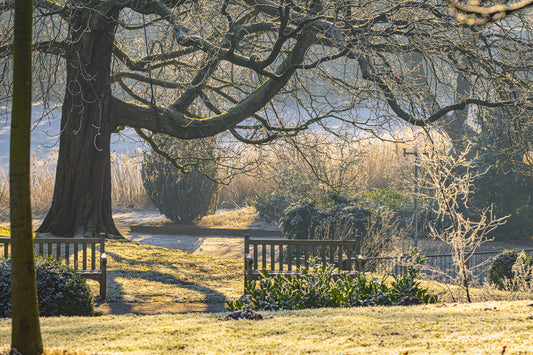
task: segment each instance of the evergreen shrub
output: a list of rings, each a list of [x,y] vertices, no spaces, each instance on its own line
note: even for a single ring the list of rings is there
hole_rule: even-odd
[[[512,270],[513,266],[517,259],[518,255],[518,251],[513,249],[514,250],[504,250],[494,258],[490,266],[488,271],[489,279],[490,283],[494,285],[500,290],[506,289],[506,287],[513,278],[514,274]]]
[[[188,173],[182,173],[169,161],[156,153],[146,154],[143,162],[142,173],[143,184],[149,197],[158,210],[168,218],[176,223],[191,223],[206,215],[217,207],[217,183],[212,180],[216,178],[217,166],[215,158],[215,138],[208,138],[199,140],[183,141],[175,138],[158,136],[155,140],[163,151],[167,152],[172,158],[177,158],[177,162],[183,165],[192,164],[188,169]]]
[[[418,273],[416,267],[410,266],[406,275],[402,276],[392,276],[393,280],[388,284],[385,279],[372,278],[363,273],[354,276],[343,273],[336,281],[333,277],[333,266],[324,264],[318,265],[315,258],[311,264],[310,268],[300,268],[301,274],[297,276],[292,274],[271,276],[264,270],[262,279],[255,282],[248,282],[246,288],[246,296],[240,300],[227,302],[226,308],[230,311],[249,309],[254,310],[286,310],[328,307],[383,306],[402,304],[437,303],[437,296],[431,294],[418,283],[415,279]],[[416,262],[420,264],[425,261],[417,255]],[[405,301],[409,298],[409,303]]]
[[[259,217],[263,220],[270,223],[278,223],[283,216],[285,210],[289,207],[293,200],[288,194],[279,192],[270,192],[259,194],[253,202],[252,200],[252,205],[256,210],[259,214]]]
[[[60,263],[52,258],[42,258],[40,257],[35,260],[37,283],[37,288],[39,303],[39,310],[40,316],[90,316],[94,315],[94,298],[85,280],[72,269],[65,265]],[[0,317],[11,317],[11,259],[2,259],[0,262]]]

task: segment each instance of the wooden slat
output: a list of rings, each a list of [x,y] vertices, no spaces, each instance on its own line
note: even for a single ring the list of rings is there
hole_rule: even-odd
[[[255,239],[250,239],[250,243],[251,245],[255,244],[259,245],[264,244],[270,245],[274,243],[275,244],[291,245],[310,246],[323,246],[321,245],[330,246],[336,246],[340,245],[347,246],[354,246],[354,242],[357,246],[359,243],[359,239],[346,241],[342,240],[307,240],[295,239],[291,240],[277,239],[270,239],[259,238]]]
[[[85,270],[87,269],[87,245],[88,244],[84,243],[82,245],[82,269]]]
[[[279,244],[278,245],[278,253],[279,263],[278,261],[279,266],[279,270],[282,271],[283,271],[283,244],[281,243]]]
[[[296,268],[299,269],[300,269],[301,253],[301,248],[300,246],[296,246]]]
[[[96,269],[96,251],[95,244],[91,244],[91,269],[94,270]]]
[[[261,257],[262,265],[262,269],[266,269],[268,267],[266,266],[267,260],[267,253],[266,244],[262,244],[262,253]]]
[[[253,266],[254,270],[257,270],[258,266],[258,251],[257,244],[254,244],[253,247]]]
[[[75,242],[74,244],[73,259],[73,266],[75,270],[78,270],[78,243]]]
[[[287,249],[287,263],[288,271],[292,271],[292,253],[294,246],[288,246]]]
[[[69,265],[70,255],[69,248],[70,244],[66,242],[64,250],[64,254],[66,262],[66,265]]]
[[[271,244],[271,253],[270,257],[271,261],[270,264],[270,268],[272,271],[275,270],[275,245],[273,244]]]

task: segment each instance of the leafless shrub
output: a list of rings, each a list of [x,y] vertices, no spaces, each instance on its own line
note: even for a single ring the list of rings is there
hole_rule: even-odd
[[[434,191],[432,196],[435,201],[435,211],[438,217],[434,224],[430,224],[430,234],[450,247],[453,254],[453,260],[459,271],[457,280],[464,289],[468,302],[472,301],[470,293],[473,271],[478,265],[472,265],[473,256],[479,246],[489,240],[489,233],[506,222],[507,216],[499,218],[493,215],[493,205],[480,209],[475,209],[470,204],[470,199],[472,195],[474,181],[484,172],[475,171],[472,160],[469,156],[470,148],[468,147],[458,155],[452,154],[444,155],[434,148],[421,156],[421,161],[425,174],[425,183]]]

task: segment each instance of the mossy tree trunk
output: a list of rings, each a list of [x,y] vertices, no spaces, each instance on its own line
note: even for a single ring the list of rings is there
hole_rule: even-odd
[[[32,235],[32,220],[30,186],[30,140],[32,93],[32,16],[33,0],[17,0],[15,6],[15,15],[13,71],[13,95],[10,146],[10,213],[12,248],[12,271],[11,275],[12,305],[12,331],[11,352],[28,355],[41,354],[43,350],[40,329],[33,242]]]
[[[117,21],[118,11],[101,14],[96,14],[88,9],[81,7],[72,12],[70,26],[71,44],[67,54],[67,88],[62,109],[61,135],[53,203],[49,211],[38,231],[55,235],[70,236],[77,234],[98,234],[102,232],[115,235],[120,235],[112,220],[111,189],[110,141],[112,132],[116,127],[112,116],[109,112],[111,95],[110,82],[110,66],[112,54],[114,27]]]

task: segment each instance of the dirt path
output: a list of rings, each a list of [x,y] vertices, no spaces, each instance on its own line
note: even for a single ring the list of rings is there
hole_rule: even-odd
[[[165,228],[168,229],[169,221],[157,211],[149,211],[147,212],[138,212],[118,213],[114,214],[115,224],[124,237],[132,241],[143,243],[150,245],[182,250],[197,255],[222,257],[237,260],[241,260],[243,256],[244,244],[243,236],[248,232],[243,229],[241,236],[229,235],[212,235],[200,232],[196,235],[165,234]],[[161,228],[161,233],[152,233],[132,232],[131,225],[140,225],[154,227],[153,229]],[[273,231],[274,236],[280,233]]]

